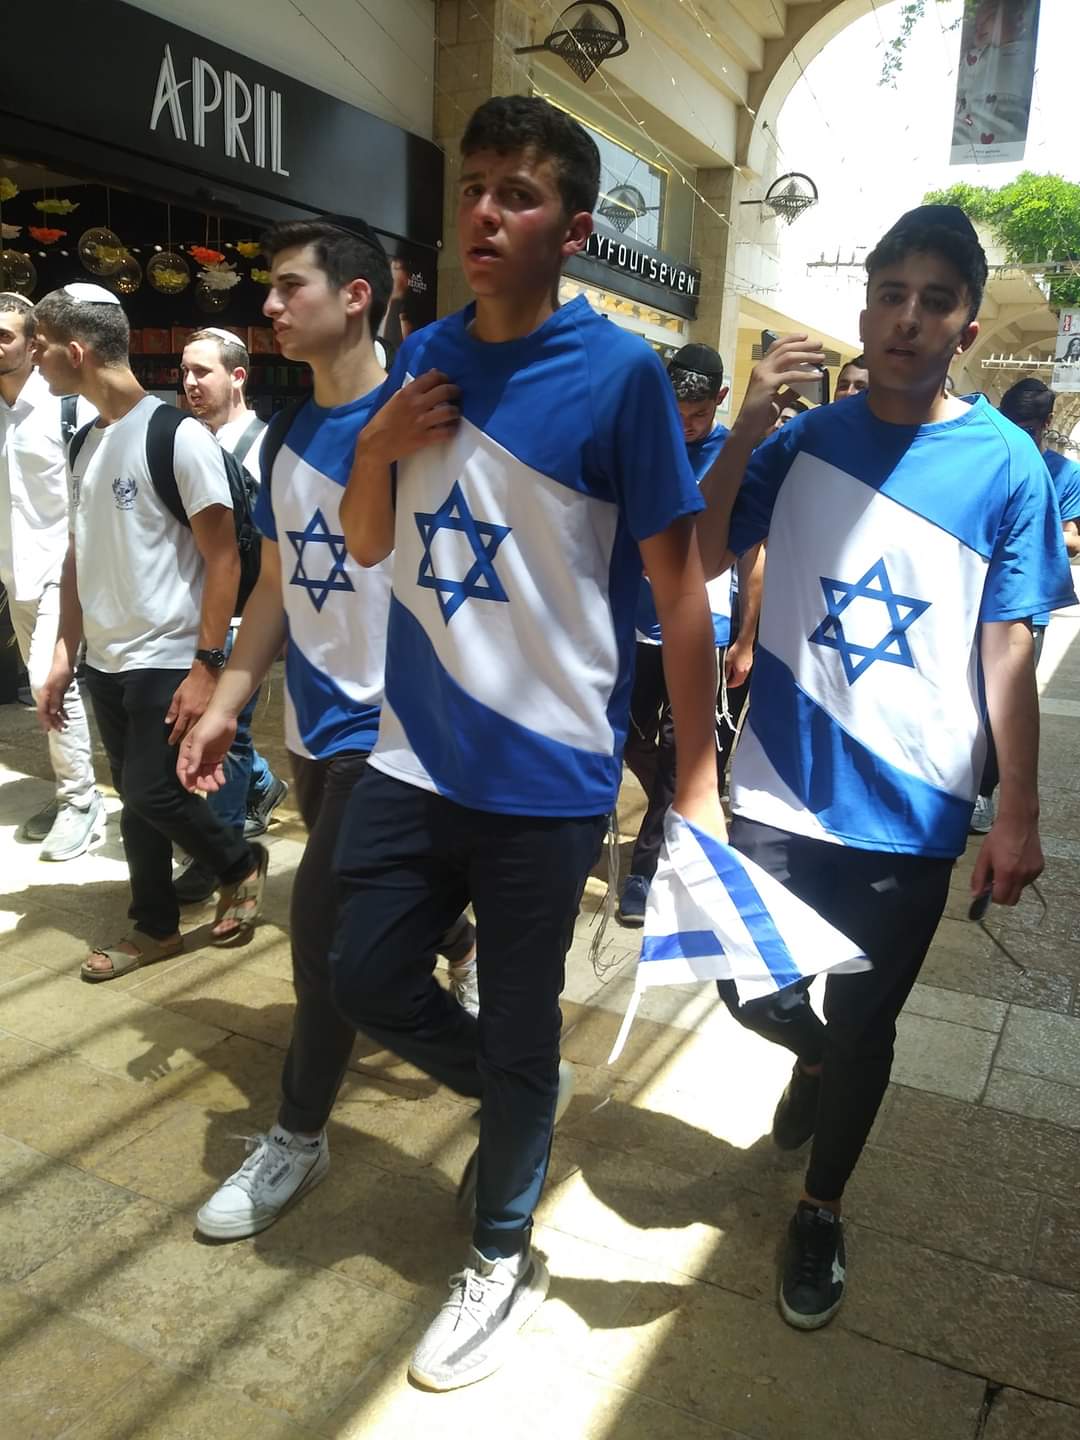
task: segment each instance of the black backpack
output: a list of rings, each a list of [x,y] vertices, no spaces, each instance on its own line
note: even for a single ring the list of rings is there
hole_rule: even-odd
[[[241,461],[222,447],[221,452],[229,484],[241,571],[236,610],[237,615],[241,612],[258,579],[261,556],[261,538],[253,519],[257,485]],[[184,509],[176,481],[174,458],[175,437],[179,426],[190,418],[172,405],[162,404],[155,408],[148,421],[146,440],[146,460],[154,488],[160,500],[179,523],[190,529],[190,520]],[[75,433],[69,445],[68,460],[72,470],[88,433],[96,421],[91,421]]]

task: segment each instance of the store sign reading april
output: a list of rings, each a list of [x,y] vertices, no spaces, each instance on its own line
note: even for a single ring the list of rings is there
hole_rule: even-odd
[[[283,140],[283,106],[281,93],[257,82],[250,85],[236,72],[226,69],[222,75],[208,62],[193,55],[190,78],[178,81],[170,44],[165,44],[159,71],[149,127],[154,132],[166,111],[175,139],[205,149],[207,142],[207,117],[221,111],[221,126],[214,125],[214,135],[227,157],[287,178],[290,172],[284,167]]]

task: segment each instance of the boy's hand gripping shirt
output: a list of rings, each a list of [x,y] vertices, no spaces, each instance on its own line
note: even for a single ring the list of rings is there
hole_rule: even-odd
[[[689,464],[674,396],[661,363],[646,345],[597,315],[579,297],[528,337],[500,344],[480,343],[468,333],[474,307],[427,327],[405,341],[384,391],[385,397],[431,368],[443,371],[461,390],[461,421],[454,436],[397,464],[394,578],[387,643],[386,694],[373,765],[387,774],[481,811],[554,816],[601,814],[613,809],[618,788],[633,662],[635,609],[642,571],[638,543],[703,507]]]
[[[985,721],[979,645],[981,623],[1021,619],[1074,601],[1058,509],[1046,468],[1032,441],[979,397],[960,418],[916,428],[878,421],[863,395],[798,417],[759,447],[751,459],[732,517],[731,546],[739,554],[768,535],[765,588],[749,716],[733,762],[733,812],[788,831],[861,848],[948,857],[962,853],[985,754]]]
[[[285,731],[288,750],[305,758],[323,759],[345,752],[369,752],[378,729],[390,588],[390,560],[366,570],[349,557],[340,520],[340,501],[352,467],[357,437],[373,412],[380,389],[349,404],[328,409],[307,401],[295,416],[259,492],[253,516],[261,532],[279,546],[283,603],[287,622]]]

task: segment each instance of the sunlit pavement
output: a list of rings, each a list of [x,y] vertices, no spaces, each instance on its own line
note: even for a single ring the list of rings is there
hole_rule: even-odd
[[[385,1053],[358,1051],[330,1130],[332,1165],[327,1181],[262,1237],[226,1246],[196,1241],[193,1210],[245,1153],[240,1138],[271,1124],[292,1002],[286,922],[289,887],[304,835],[288,806],[273,827],[266,921],[238,951],[208,946],[209,907],[185,912],[186,954],[98,987],[77,978],[87,947],[124,933],[125,871],[114,813],[104,845],[78,861],[51,867],[15,838],[19,823],[48,799],[44,746],[29,711],[0,708],[0,1433],[4,1440],[165,1440],[348,1436],[616,1440],[1075,1440],[1080,1433],[1080,912],[1080,651],[1077,610],[1053,621],[1042,668],[1044,896],[989,921],[1007,952],[964,918],[973,847],[957,867],[948,913],[902,1023],[893,1084],[847,1200],[850,1297],[831,1328],[810,1337],[788,1330],[775,1312],[777,1245],[799,1190],[803,1160],[774,1152],[767,1129],[789,1067],[786,1056],[737,1028],[707,989],[650,992],[617,1066],[605,1063],[632,985],[634,934],[610,925],[596,971],[588,956],[604,885],[592,880],[567,969],[564,1054],[577,1066],[577,1093],[558,1135],[535,1237],[552,1270],[551,1295],[496,1378],[446,1397],[422,1393],[405,1380],[407,1357],[466,1247],[452,1193],[476,1137],[471,1108]],[[284,769],[277,695],[257,718],[259,745]],[[621,828],[634,829],[640,797],[628,783]]]

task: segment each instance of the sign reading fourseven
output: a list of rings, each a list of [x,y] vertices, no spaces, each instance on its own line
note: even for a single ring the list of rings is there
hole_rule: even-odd
[[[166,112],[175,138],[204,149],[207,142],[207,117],[221,111],[221,124],[214,126],[215,137],[229,160],[239,159],[255,167],[287,178],[290,173],[283,165],[283,106],[281,93],[257,82],[250,85],[236,72],[226,68],[222,75],[207,61],[192,55],[190,78],[178,81],[170,45],[165,43],[148,127],[154,132]],[[187,98],[181,93],[190,86]]]
[[[593,231],[588,238],[585,254],[618,269],[681,294],[696,297],[700,291],[700,275],[697,271],[662,259],[646,250],[624,241]]]

